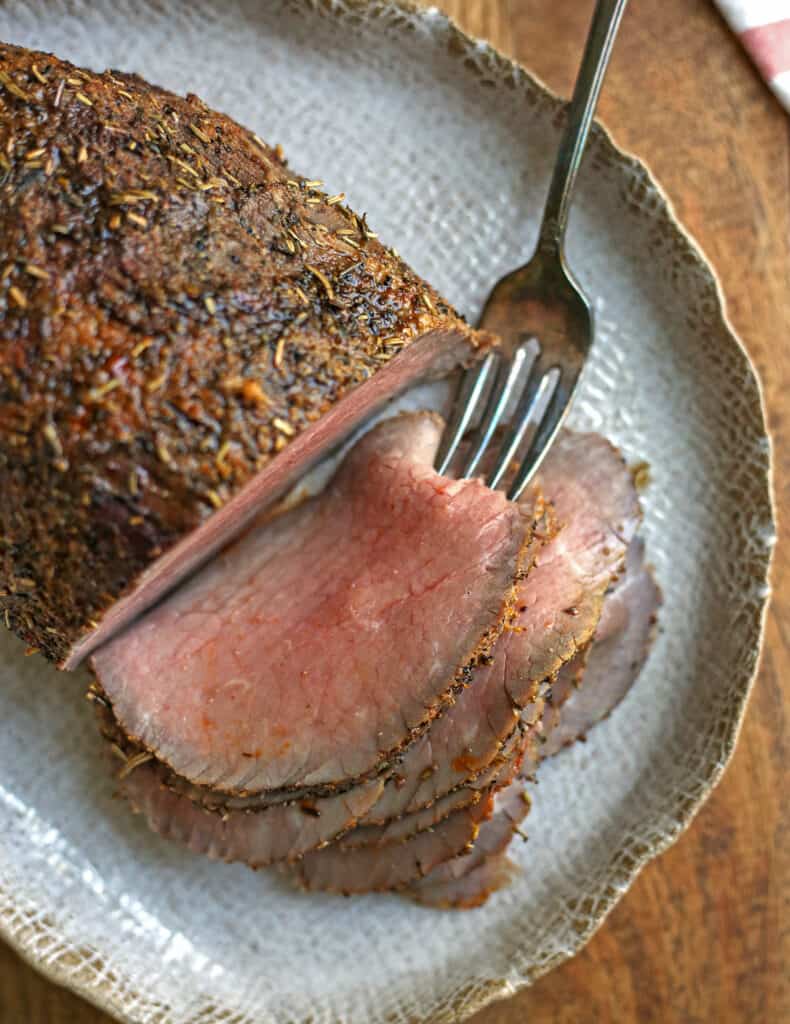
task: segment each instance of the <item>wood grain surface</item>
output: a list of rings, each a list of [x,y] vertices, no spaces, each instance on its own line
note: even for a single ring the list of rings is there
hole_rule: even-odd
[[[618,143],[646,160],[670,196],[680,218],[694,234],[719,272],[732,320],[762,374],[776,455],[776,493],[782,536],[774,567],[774,596],[762,666],[734,759],[726,776],[689,831],[668,853],[650,865],[583,952],[528,990],[479,1014],[474,1024],[577,1024],[581,1022],[775,1024],[790,1020],[790,814],[786,797],[789,750],[787,720],[790,703],[790,551],[784,542],[790,503],[790,286],[788,270],[790,121],[759,79],[708,0],[640,0],[627,11],[599,110]],[[442,0],[438,3],[467,29],[530,67],[554,90],[569,93],[592,6],[591,0]],[[7,1024],[108,1024],[108,1018],[72,995],[47,983],[0,944],[0,1023]]]

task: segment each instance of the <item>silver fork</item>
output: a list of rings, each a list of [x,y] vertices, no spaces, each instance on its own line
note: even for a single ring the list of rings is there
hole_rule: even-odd
[[[470,426],[480,418],[456,475],[471,478],[488,452],[521,380],[524,387],[485,483],[495,489],[520,451],[524,454],[507,494],[512,501],[518,499],[533,476],[566,417],[593,339],[593,311],[565,262],[563,244],[571,198],[612,47],[627,0],[597,0],[547,196],[536,251],[528,263],[500,280],[490,293],[478,325],[499,335],[502,345],[464,374],[434,463],[439,472],[446,475]]]

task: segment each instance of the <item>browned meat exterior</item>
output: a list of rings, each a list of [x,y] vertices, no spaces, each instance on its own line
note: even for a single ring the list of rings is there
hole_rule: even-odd
[[[396,416],[376,426],[352,450],[322,495],[251,531],[156,608],[93,655],[97,676],[123,730],[187,780],[239,795],[316,786],[336,788],[383,771],[462,687],[474,666],[487,657],[509,621],[531,536],[532,511],[475,480],[446,480],[431,468],[443,424],[433,413]]]
[[[376,406],[429,371],[445,372],[490,340],[477,335],[350,210],[287,167],[280,152],[190,94],[185,100],[123,73],[90,73],[43,53],[0,44],[0,309],[3,321],[0,363],[0,609],[11,629],[48,657],[69,666],[203,562],[260,509]]]

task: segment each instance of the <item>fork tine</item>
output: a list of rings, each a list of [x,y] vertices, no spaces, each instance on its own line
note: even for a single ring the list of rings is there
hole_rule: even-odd
[[[459,474],[460,478],[467,479],[473,476],[480,460],[486,451],[504,415],[516,384],[529,354],[526,346],[518,346],[511,359],[504,358],[500,361],[494,383],[491,390],[483,417],[475,436],[471,451],[467,455],[464,465]]]
[[[506,431],[496,461],[488,473],[487,485],[492,489],[496,489],[522,442],[531,421],[530,414],[534,404],[534,398],[542,375],[540,369],[541,346],[536,338],[531,337],[526,344],[525,348],[529,362],[521,396],[514,414]]]
[[[561,368],[553,365],[541,378],[530,415],[535,430],[533,438],[508,492],[508,500],[517,501],[532,478],[537,471],[564,419],[570,404],[570,396],[573,392],[576,380],[572,380],[564,395],[560,394]]]
[[[479,405],[494,366],[498,363],[500,356],[499,351],[490,351],[482,362],[466,371],[462,377],[454,403],[451,415],[441,439],[435,460],[435,467],[440,476],[445,474],[457,450],[459,443],[467,430]]]

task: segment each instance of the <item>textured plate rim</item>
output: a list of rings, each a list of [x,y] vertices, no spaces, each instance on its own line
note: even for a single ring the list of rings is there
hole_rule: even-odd
[[[548,961],[514,981],[502,977],[456,993],[440,1012],[429,1006],[414,1024],[448,1024],[465,1019],[497,1000],[511,997],[578,953],[594,935],[646,865],[668,849],[685,832],[722,777],[734,753],[754,683],[760,669],[767,613],[770,599],[770,576],[776,524],[772,443],[767,427],[765,399],[760,377],[744,345],[730,321],[720,280],[699,243],[677,218],[672,202],[655,178],[646,162],[616,145],[607,127],[596,121],[597,141],[617,165],[628,167],[642,179],[657,199],[655,215],[684,246],[715,301],[714,326],[721,341],[739,353],[746,373],[754,383],[756,411],[767,447],[766,469],[754,491],[762,491],[759,512],[772,532],[755,572],[755,583],[765,588],[759,609],[754,640],[756,653],[753,669],[740,687],[737,706],[722,742],[724,756],[711,759],[706,783],[694,798],[677,804],[671,825],[662,837],[646,844],[643,852],[623,865],[611,864],[606,895],[600,903],[595,917],[582,929],[577,929],[574,941]],[[49,980],[77,994],[103,1011],[131,1024],[140,1024],[141,1017],[132,1018],[108,992],[102,978],[100,950],[86,946],[79,955],[73,949],[50,947],[45,961],[36,952],[39,939],[52,932],[41,927],[42,913],[32,907],[23,922],[13,927],[11,922],[20,918],[20,908],[12,893],[0,886],[0,937],[26,962]],[[367,15],[392,24],[403,15],[420,20],[429,32],[437,25],[458,44],[459,57],[472,52],[501,73],[509,73],[517,84],[537,89],[558,111],[565,102],[533,72],[496,50],[491,44],[467,34],[447,15],[434,7],[423,7],[413,0],[286,0],[292,6],[318,16],[330,17],[344,7],[365,10]],[[170,1011],[160,1003],[149,1000],[128,981],[124,988],[135,996],[148,1024],[167,1024]],[[474,76],[480,73],[475,65],[466,64],[467,73]]]

